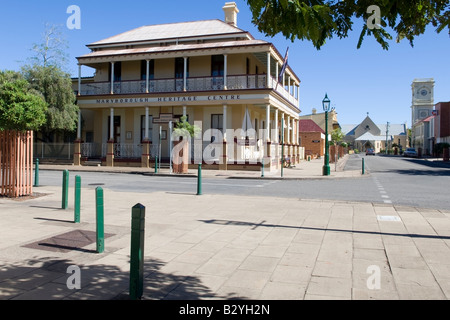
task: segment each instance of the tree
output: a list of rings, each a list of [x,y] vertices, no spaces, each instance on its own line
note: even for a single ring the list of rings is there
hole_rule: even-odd
[[[32,150],[33,134],[32,130],[38,129],[45,121],[45,113],[47,106],[42,96],[34,90],[30,88],[29,83],[19,73],[11,71],[0,72],[0,184],[0,196],[18,197],[25,195],[29,195],[32,191],[31,177],[32,173],[32,161],[33,157]]]
[[[72,88],[70,76],[55,66],[43,66],[35,65],[33,66],[27,66],[23,67],[24,78],[29,81],[32,88],[41,93],[48,106],[46,113],[46,121],[40,131],[43,136],[45,141],[51,141],[54,132],[58,132],[67,131],[71,132],[75,130],[77,125],[79,108],[76,104],[76,98]]]
[[[343,141],[344,135],[340,128],[336,128],[338,129],[334,129],[331,134],[331,142],[333,143],[335,151],[334,161],[335,163],[335,171],[336,169],[337,160],[338,150],[338,145]]]
[[[13,71],[0,72],[0,131],[9,130],[13,130],[22,131],[39,129],[46,121],[46,115],[47,105],[41,95],[30,87],[29,83],[20,74]]]
[[[249,6],[253,16],[252,22],[257,26],[259,31],[264,33],[268,36],[274,36],[280,33],[292,41],[296,39],[311,41],[315,48],[319,50],[328,40],[336,36],[341,39],[347,37],[353,26],[353,19],[366,21],[372,19],[373,15],[371,11],[367,13],[370,6],[375,5],[380,9],[380,24],[371,28],[366,22],[362,28],[357,48],[360,48],[365,36],[373,36],[383,49],[388,50],[389,46],[387,40],[392,40],[392,36],[387,30],[388,26],[395,33],[397,43],[406,38],[412,47],[415,37],[424,33],[427,26],[433,25],[438,33],[448,27],[450,35],[450,10],[449,0],[363,0],[359,1],[345,0],[341,1],[335,0],[246,0]]]
[[[175,145],[173,151],[173,155],[174,173],[187,173],[190,156],[189,151],[189,142],[191,137],[198,137],[199,134],[201,134],[201,129],[197,126],[189,124],[186,116],[182,116],[180,120],[176,125],[172,136],[175,141]],[[182,139],[180,142],[180,138]]]
[[[175,126],[174,133],[173,131],[174,136],[179,137],[196,137],[201,133],[201,129],[198,126],[192,125],[187,121],[187,116],[182,116],[179,121]]]
[[[42,37],[42,42],[33,44],[32,49],[36,54],[30,58],[32,65],[40,65],[44,67],[51,66],[56,66],[62,69],[67,61],[67,55],[65,51],[67,48],[67,44],[63,37],[60,27],[53,25],[47,23]]]
[[[437,156],[442,156],[444,161],[449,161],[449,152],[450,144],[446,142],[443,142],[435,144],[434,148],[434,152],[435,152]]]
[[[339,143],[343,141],[344,135],[340,128],[336,128],[338,129],[334,129],[331,134],[331,141],[334,145],[338,145]]]
[[[64,71],[64,64],[66,60],[66,55],[64,51],[66,44],[61,32],[57,26],[47,25],[43,36],[42,43],[38,44],[34,44],[32,49],[36,54],[30,59],[31,63],[22,67],[22,72],[24,76],[30,83],[33,89],[41,93],[48,106],[46,113],[46,117],[47,121],[40,131],[44,141],[51,142],[53,138],[53,134],[57,132],[73,132],[77,127],[79,107],[76,104],[76,97],[73,91],[71,78],[69,74]]]

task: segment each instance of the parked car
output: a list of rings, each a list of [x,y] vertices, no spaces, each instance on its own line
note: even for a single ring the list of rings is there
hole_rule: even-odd
[[[417,157],[417,153],[415,149],[413,148],[408,148],[404,151],[403,155],[406,157]]]
[[[370,148],[366,150],[366,155],[375,155],[375,153],[374,149]]]

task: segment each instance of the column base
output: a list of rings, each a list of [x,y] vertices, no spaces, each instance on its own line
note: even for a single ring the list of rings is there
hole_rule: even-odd
[[[143,145],[141,159],[141,167],[144,168],[150,168],[150,141],[143,141]]]
[[[323,168],[323,176],[329,176],[330,174],[330,166],[328,165],[324,165]]]
[[[74,143],[74,156],[73,158],[74,166],[81,166],[81,145],[82,141],[80,140],[76,140]]]
[[[222,153],[222,158],[219,163],[219,170],[226,171],[227,171],[228,163],[227,143],[226,141],[225,141],[223,142]]]

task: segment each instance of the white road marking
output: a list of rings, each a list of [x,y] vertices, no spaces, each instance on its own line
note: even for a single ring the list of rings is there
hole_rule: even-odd
[[[383,203],[388,204],[392,204],[392,202],[387,194],[387,193],[384,188],[375,176],[373,179],[378,188],[380,194],[383,200]]]

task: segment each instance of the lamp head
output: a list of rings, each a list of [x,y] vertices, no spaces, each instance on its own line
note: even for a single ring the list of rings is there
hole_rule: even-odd
[[[330,110],[330,100],[327,95],[326,93],[326,95],[322,102],[323,106],[323,110],[326,112],[329,112]]]

